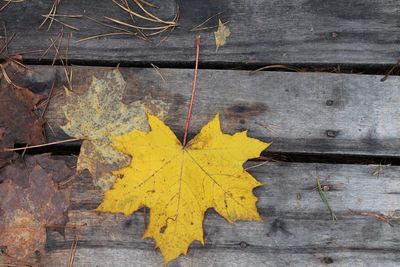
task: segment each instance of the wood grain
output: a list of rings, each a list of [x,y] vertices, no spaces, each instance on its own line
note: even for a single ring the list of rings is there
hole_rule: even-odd
[[[400,234],[400,219],[399,215],[400,193],[399,167],[385,167],[378,177],[372,175],[375,167],[366,165],[344,165],[289,163],[269,163],[252,170],[251,173],[265,185],[254,191],[259,198],[258,206],[265,223],[249,222],[239,222],[231,225],[211,210],[207,212],[204,224],[205,246],[194,243],[189,250],[189,255],[173,262],[170,266],[246,266],[250,265],[265,266],[321,266],[331,261],[338,266],[354,266],[376,265],[395,266],[400,263],[398,258]],[[102,193],[100,189],[93,186],[90,178],[85,171],[73,184],[72,206],[69,212],[70,221],[66,229],[65,238],[57,232],[49,230],[45,253],[32,260],[44,266],[57,266],[64,265],[68,258],[72,241],[77,235],[79,242],[74,266],[134,266],[139,265],[162,266],[162,256],[155,250],[153,240],[141,239],[149,213],[142,210],[131,216],[99,213],[92,210],[101,202]],[[338,217],[338,221],[332,221],[330,215],[315,188],[315,176],[316,169],[320,170],[322,185],[329,185],[329,190],[325,192],[330,204]],[[372,217],[359,215],[362,212],[376,213],[391,216],[391,225]],[[71,157],[64,157],[71,165],[75,159]],[[255,164],[249,161],[248,166]]]
[[[75,42],[82,38],[99,34],[115,32],[115,30],[100,26],[84,18],[76,19],[58,18],[67,23],[77,27],[80,31],[72,31],[65,28],[65,33],[72,32],[69,53],[71,61],[78,62],[92,62],[92,64],[134,64],[142,66],[155,62],[165,65],[172,64],[188,64],[194,62],[195,46],[195,34],[189,30],[211,16],[223,11],[223,13],[212,20],[205,26],[216,26],[219,18],[224,22],[229,21],[228,25],[232,33],[225,46],[216,51],[213,29],[202,32],[202,41],[201,64],[234,65],[282,63],[283,64],[344,64],[348,65],[371,64],[377,65],[394,64],[400,57],[398,46],[398,38],[400,31],[398,16],[400,8],[400,3],[396,1],[364,0],[340,1],[307,0],[271,1],[261,0],[243,1],[239,0],[203,1],[185,1],[179,0],[180,14],[179,26],[173,32],[154,39],[149,43],[130,36],[115,36],[79,43]],[[55,22],[50,30],[37,30],[43,19],[42,14],[48,14],[53,1],[37,0],[11,4],[1,13],[0,22],[4,22],[9,33],[18,33],[12,44],[12,51],[25,52],[29,50],[46,49],[50,44],[49,38],[55,38],[61,26]],[[110,1],[88,1],[71,0],[61,2],[57,14],[82,14],[102,20],[106,16],[130,22],[130,17]],[[161,7],[154,12],[163,18],[172,19],[176,8],[174,0],[156,1]],[[41,54],[26,54],[24,58],[37,62]],[[51,59],[53,55],[49,54],[44,58]]]
[[[220,113],[223,131],[231,133],[248,129],[250,136],[274,142],[268,151],[273,152],[380,156],[399,157],[400,137],[400,124],[395,123],[400,117],[398,85],[400,81],[399,77],[391,77],[382,83],[379,76],[318,73],[261,72],[252,75],[247,71],[217,70],[200,70],[198,84],[189,137],[193,137],[205,123],[212,119],[215,114]],[[127,82],[127,91],[124,101],[128,103],[138,100],[150,102],[157,100],[162,101],[169,110],[165,121],[182,139],[193,73],[191,69],[160,69],[164,82],[155,69],[119,68]],[[31,70],[9,71],[9,76],[19,85],[28,87],[37,92],[47,95],[52,83],[56,81],[55,91],[45,116],[54,133],[48,129],[48,141],[64,140],[68,138],[59,127],[66,122],[61,108],[65,102],[64,90],[61,85],[65,84],[64,73],[61,67],[39,66],[30,66]],[[112,68],[74,66],[73,90],[80,95],[88,89],[93,75],[100,79]]]

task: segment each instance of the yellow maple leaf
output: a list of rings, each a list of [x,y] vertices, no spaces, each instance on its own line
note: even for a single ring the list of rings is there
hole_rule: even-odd
[[[202,128],[201,132],[184,147],[168,126],[155,116],[148,115],[148,119],[151,131],[146,133],[135,129],[129,133],[111,138],[116,149],[133,157],[130,165],[114,173],[118,178],[112,188],[106,192],[103,201],[96,210],[106,212],[123,213],[127,216],[143,207],[150,207],[150,221],[144,236],[153,238],[164,256],[166,264],[177,257],[182,253],[186,254],[189,246],[193,241],[197,240],[204,244],[202,223],[206,209],[213,208],[222,216],[232,223],[237,220],[253,220],[262,221],[256,207],[257,198],[253,195],[252,190],[261,184],[243,168],[243,163],[250,158],[258,157],[262,151],[271,144],[247,137],[247,131],[230,135],[222,133],[218,115]]]

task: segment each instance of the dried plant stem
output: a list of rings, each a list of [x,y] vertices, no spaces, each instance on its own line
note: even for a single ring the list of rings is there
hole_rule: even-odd
[[[81,139],[75,138],[72,139],[69,139],[65,140],[52,142],[38,145],[24,147],[18,148],[12,148],[14,149],[9,148],[5,148],[1,151],[5,152],[18,151],[26,149],[38,148],[47,146],[59,144],[71,142],[78,141]]]
[[[193,83],[191,96],[189,104],[188,112],[186,122],[184,135],[183,142],[183,147],[185,147],[187,142],[187,138],[189,127],[190,121],[193,105],[195,94],[196,87],[197,83],[198,69],[199,58],[200,50],[200,36],[198,33],[196,36],[196,60],[194,74],[194,78]]]

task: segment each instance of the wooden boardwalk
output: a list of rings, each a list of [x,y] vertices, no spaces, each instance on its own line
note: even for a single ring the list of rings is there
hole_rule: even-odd
[[[217,12],[225,11],[219,17],[228,22],[232,33],[226,45],[215,51],[213,30],[201,32],[202,39],[198,87],[189,136],[194,136],[204,123],[220,112],[223,131],[231,133],[248,128],[249,135],[273,143],[264,156],[275,156],[276,160],[249,171],[265,185],[255,190],[264,223],[242,222],[231,225],[212,211],[208,212],[204,224],[205,246],[196,243],[190,247],[188,255],[171,262],[172,266],[400,266],[400,105],[399,76],[391,76],[382,83],[383,73],[400,58],[399,42],[400,30],[400,3],[396,1],[360,0],[340,1],[304,0],[274,1],[252,0],[178,1],[180,9],[180,25],[162,42],[147,43],[138,39],[123,35],[83,42],[76,41],[105,29],[86,20],[66,20],[81,30],[77,31],[65,30],[67,35],[72,32],[68,56],[74,72],[74,89],[79,93],[84,93],[91,81],[91,76],[101,77],[119,63],[121,72],[128,85],[124,103],[140,99],[158,99],[170,108],[165,122],[182,138],[193,73],[195,49],[195,34],[189,30]],[[74,182],[68,225],[85,225],[77,231],[66,227],[65,237],[54,231],[47,231],[46,252],[30,259],[40,266],[67,266],[71,245],[78,233],[79,239],[74,266],[163,266],[161,254],[154,250],[154,241],[141,239],[149,213],[143,210],[130,217],[93,212],[102,199],[102,191],[93,185],[89,173],[84,171]],[[66,122],[61,107],[66,102],[62,87],[66,83],[63,66],[50,66],[54,54],[49,53],[41,59],[41,53],[28,53],[23,56],[29,68],[21,73],[9,73],[11,80],[40,94],[48,95],[54,80],[55,92],[45,116],[55,133],[46,128],[48,142],[69,138],[59,127]],[[55,23],[49,31],[37,29],[51,5],[50,1],[37,0],[11,4],[0,13],[0,22],[6,26],[8,34],[17,33],[10,47],[10,53],[46,49],[59,32],[59,24]],[[123,13],[110,1],[61,1],[59,12],[65,14],[84,14],[88,16],[120,18]],[[328,68],[340,66],[357,69],[373,74],[330,73],[326,72],[249,71],[268,64],[289,64],[309,68]],[[62,154],[79,151],[80,142],[37,151],[52,152],[72,166],[76,164],[76,157]],[[320,173],[322,184],[327,187],[326,195],[339,220],[334,222],[315,188],[317,169]],[[176,10],[175,1],[163,1],[160,6],[172,17]],[[390,224],[378,218],[373,215],[384,215],[390,218]],[[9,263],[8,258],[0,256],[0,265]],[[162,67],[158,73],[149,63]],[[259,161],[250,161],[246,164],[253,167]],[[2,87],[7,82],[0,79]],[[392,166],[376,166],[381,163]]]

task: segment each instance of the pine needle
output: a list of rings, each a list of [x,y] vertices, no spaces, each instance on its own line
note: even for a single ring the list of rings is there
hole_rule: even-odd
[[[166,81],[160,71],[160,68],[152,63],[150,63],[150,64],[161,78],[165,83]]]
[[[40,116],[41,119],[43,119],[46,111],[48,107],[48,106],[53,94],[55,84],[55,80],[54,80],[48,96],[46,102],[45,106]]]
[[[259,68],[250,72],[249,74],[251,75],[259,71],[261,71],[271,69],[283,69],[297,72],[301,72],[302,70],[296,67],[290,66],[282,65],[276,64],[278,65],[270,65]]]
[[[49,25],[47,29],[47,32],[51,27],[53,23],[54,19],[54,18],[56,15],[57,10],[59,3],[60,5],[60,0],[54,0],[51,8],[47,15],[45,15],[45,18],[41,24],[40,23],[39,29],[43,27],[50,18],[50,20]]]
[[[250,169],[256,168],[267,164],[271,162],[269,161],[265,161],[263,162],[258,164],[245,168],[246,171]]]
[[[72,267],[73,265],[76,252],[76,250],[78,243],[79,239],[76,235],[73,241],[71,246],[71,250],[69,259],[68,263],[68,267]]]
[[[160,30],[172,27],[172,25],[157,26],[153,27],[144,27],[131,24],[125,22],[112,18],[105,16],[104,17],[104,18],[120,25],[121,25],[132,28],[136,29],[145,30],[151,30],[149,31],[156,30]]]
[[[141,1],[135,0],[134,1],[145,14],[150,17],[156,21],[161,23],[168,24],[176,25],[176,22],[174,21],[165,21],[159,18],[146,10],[140,2]]]
[[[79,28],[75,27],[71,25],[61,21],[55,18],[55,16],[52,16],[52,18],[54,21],[59,23],[64,26],[73,30],[79,31]],[[44,17],[46,17],[46,15],[41,15]]]
[[[320,174],[318,168],[316,171],[316,179],[317,189],[322,200],[325,204],[330,213],[332,220],[335,221],[337,220],[336,214],[335,213],[332,209],[327,199],[324,191],[321,186],[320,179]]]
[[[2,152],[5,152],[18,151],[27,149],[38,148],[53,145],[59,144],[76,141],[78,141],[81,139],[75,138],[71,139],[69,139],[65,140],[52,142],[38,145],[24,147],[18,148],[2,148],[4,149],[0,150],[0,154]]]
[[[144,0],[140,0],[138,1],[150,7],[158,9],[160,8],[156,5],[152,3],[148,2]]]
[[[131,35],[143,40],[147,40],[147,38],[139,35],[135,32],[116,26],[108,24],[91,17],[87,16],[85,17],[97,24],[110,28],[117,30],[116,32],[112,32],[108,33],[98,34],[91,36],[90,36],[77,40],[76,43],[82,42],[86,41],[103,37],[111,36],[124,35]]]
[[[4,0],[2,1],[7,2],[0,8],[0,12],[2,11],[8,6],[12,3],[20,3],[26,1],[24,0]]]
[[[8,51],[8,48],[10,44],[16,35],[14,32],[10,38],[7,38],[5,39],[3,47],[0,49],[0,53],[1,55],[4,51]],[[5,31],[6,33],[6,30]]]
[[[86,18],[100,25],[101,25],[114,29],[130,33],[134,33],[130,31],[123,28],[108,24],[105,23],[94,18],[87,16],[86,17]]]
[[[222,11],[218,13],[213,15],[212,16],[208,18],[204,21],[198,25],[192,28],[190,31],[196,31],[200,30],[198,28],[202,29],[200,27],[204,25],[209,21],[215,17],[225,12],[223,11]],[[218,27],[218,25],[214,26],[213,27],[213,28]]]
[[[122,0],[124,5],[125,5],[128,10],[131,11],[130,4],[129,6],[128,0]],[[137,32],[139,32],[142,37],[147,40],[147,38],[145,34],[144,35],[143,31],[138,29]],[[134,23],[136,23],[134,16],[132,13],[129,13],[131,20]]]
[[[160,19],[157,19],[146,17],[135,12],[131,10],[131,9],[124,6],[118,3],[117,1],[113,0],[112,1],[112,2],[125,11],[129,13],[129,14],[144,20],[152,22],[164,23],[167,24],[172,22],[165,22]],[[173,21],[172,24],[174,24]]]
[[[146,9],[146,7],[150,7],[155,8],[156,6],[148,2],[140,0],[132,0],[136,5],[144,14],[141,14],[132,10],[129,5],[127,0],[120,0],[121,2],[116,0],[112,0],[112,2],[124,11],[128,13],[133,23],[129,23],[113,18],[105,16],[104,18],[112,22],[120,25],[126,27],[134,29],[140,33],[144,39],[148,39],[145,37],[159,35],[168,29],[172,29],[171,31],[177,26],[177,22],[179,18],[179,6],[177,6],[175,15],[172,21],[163,20]],[[141,26],[136,23],[134,17],[148,22],[155,23],[157,24],[154,26]],[[145,31],[150,31],[150,33],[145,33]]]
[[[373,213],[369,212],[358,212],[351,210],[349,210],[353,213],[357,215],[370,217],[374,218],[378,220],[380,220],[390,225],[391,226],[393,226],[390,221],[391,219],[391,217],[390,216],[386,216],[382,214]]]
[[[103,37],[111,36],[122,35],[136,35],[135,33],[121,32],[112,32],[110,33],[100,34],[91,36],[77,40],[76,43],[82,42],[86,41]]]

